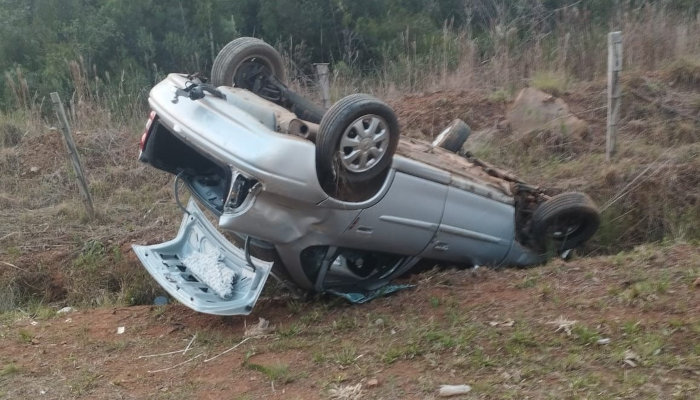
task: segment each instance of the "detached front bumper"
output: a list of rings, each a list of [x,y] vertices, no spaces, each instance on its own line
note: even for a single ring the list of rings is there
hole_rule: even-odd
[[[232,245],[207,219],[194,200],[190,200],[177,237],[173,240],[165,243],[149,246],[133,246],[134,251],[145,268],[162,287],[175,299],[197,312],[219,315],[246,315],[251,312],[272,269],[272,263],[252,258],[253,266],[248,265],[244,251]],[[209,254],[213,252],[220,254],[216,267],[227,268],[233,271],[235,279],[225,285],[232,284],[230,297],[223,298],[215,294],[211,286],[220,286],[204,283],[202,277],[197,277],[183,260],[191,259],[194,254]],[[212,279],[210,276],[203,279]]]

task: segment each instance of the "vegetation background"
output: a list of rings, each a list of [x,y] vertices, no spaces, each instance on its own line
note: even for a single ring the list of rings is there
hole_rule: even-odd
[[[219,49],[238,36],[256,36],[276,45],[288,58],[297,83],[307,84],[312,62],[330,62],[336,79],[375,78],[362,89],[392,86],[400,90],[424,88],[428,84],[444,81],[447,73],[459,70],[466,81],[468,69],[485,66],[490,72],[486,83],[499,87],[507,86],[540,70],[559,70],[575,78],[591,79],[605,72],[605,34],[612,29],[633,28],[647,49],[635,56],[638,65],[651,68],[675,50],[664,42],[665,34],[697,19],[700,3],[694,0],[274,0],[201,0],[197,1],[115,0],[0,0],[3,17],[0,29],[0,107],[6,109],[39,101],[54,90],[70,97],[76,90],[76,75],[84,74],[93,92],[105,96],[122,96],[111,105],[125,107],[125,95],[142,99],[149,87],[167,72],[208,72]],[[646,29],[654,22],[655,30]]]
[[[276,46],[285,58],[292,88],[312,97],[318,93],[311,63],[330,62],[333,100],[354,92],[372,93],[388,101],[401,118],[403,134],[429,139],[454,118],[463,118],[475,131],[467,145],[476,155],[516,172],[527,181],[558,190],[579,190],[590,194],[601,207],[603,223],[597,236],[580,254],[615,254],[645,243],[682,243],[700,240],[700,141],[700,3],[695,0],[206,0],[195,1],[113,0],[0,0],[0,261],[11,264],[0,267],[0,312],[28,304],[104,305],[150,303],[158,289],[130,253],[130,244],[163,241],[173,237],[180,215],[173,203],[171,178],[139,163],[134,155],[147,113],[147,92],[169,72],[209,72],[214,57],[225,44],[238,36],[257,36]],[[572,112],[590,124],[588,137],[552,137],[540,132],[528,139],[510,134],[501,124],[518,89],[530,85],[565,99]],[[614,29],[624,31],[623,107],[620,134],[620,152],[612,164],[604,162],[606,103],[607,34]],[[55,90],[62,95],[88,176],[99,217],[91,220],[83,213],[72,172],[58,134],[50,128],[56,123],[47,95]]]

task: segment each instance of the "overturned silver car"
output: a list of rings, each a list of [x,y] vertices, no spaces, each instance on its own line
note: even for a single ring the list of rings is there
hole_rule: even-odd
[[[463,121],[454,121],[433,144],[400,137],[397,118],[390,107],[369,95],[350,95],[326,110],[287,89],[282,59],[275,49],[258,39],[240,38],[227,45],[216,58],[210,84],[198,77],[172,74],[153,88],[148,99],[152,110],[141,144],[140,160],[176,176],[176,188],[181,181],[190,189],[193,199],[185,209],[180,232],[175,240],[154,246],[134,246],[135,252],[149,273],[177,300],[199,312],[223,315],[249,314],[270,274],[286,284],[291,290],[365,295],[383,289],[394,279],[410,271],[421,258],[469,266],[524,266],[544,262],[548,256],[560,254],[581,245],[592,237],[600,224],[596,205],[583,193],[571,192],[549,197],[540,189],[469,154],[456,154],[470,133]],[[210,223],[197,203],[216,216],[223,235]]]

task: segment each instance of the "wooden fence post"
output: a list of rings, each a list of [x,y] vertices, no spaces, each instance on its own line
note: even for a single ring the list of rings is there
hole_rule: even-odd
[[[90,218],[94,218],[94,207],[88,184],[70,128],[63,105],[57,92],[52,92],[51,99],[57,116],[61,125],[61,130],[63,134],[66,146],[68,150],[69,156],[71,162],[77,178],[79,190],[82,196],[86,210]]]
[[[608,41],[609,50],[608,55],[608,115],[606,149],[606,158],[609,162],[617,149],[617,128],[619,117],[621,98],[620,72],[622,69],[622,32],[609,32]]]
[[[317,73],[321,90],[321,94],[324,108],[330,108],[330,94],[329,63],[316,63]]]

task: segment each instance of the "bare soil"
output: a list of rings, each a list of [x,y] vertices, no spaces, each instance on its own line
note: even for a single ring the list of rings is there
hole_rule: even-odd
[[[409,278],[417,287],[357,307],[329,297],[304,303],[279,296],[273,287],[250,316],[225,318],[198,314],[180,305],[121,307],[126,304],[149,304],[161,292],[129,251],[131,244],[151,244],[172,238],[181,219],[174,203],[171,178],[136,162],[138,132],[100,128],[75,131],[99,211],[96,221],[86,221],[58,133],[47,129],[24,137],[15,147],[4,148],[0,168],[0,262],[0,282],[18,293],[0,293],[0,306],[7,307],[8,295],[37,299],[39,304],[20,304],[17,310],[0,314],[0,398],[278,398],[291,399],[336,398],[434,398],[441,384],[469,384],[474,388],[469,398],[700,398],[700,281],[700,248],[693,244],[700,215],[697,125],[641,100],[625,99],[620,154],[614,164],[604,164],[605,98],[604,82],[581,84],[563,96],[572,112],[590,124],[590,136],[564,149],[550,149],[535,143],[514,143],[504,122],[508,103],[489,100],[487,93],[437,92],[409,95],[391,102],[400,118],[405,136],[432,140],[453,118],[463,118],[475,131],[470,141],[479,157],[514,171],[527,181],[559,190],[584,190],[602,205],[624,193],[604,215],[604,224],[591,247],[580,252],[583,257],[526,270],[433,271]],[[624,83],[688,114],[697,111],[699,94],[648,83],[647,77]],[[276,327],[265,336],[253,338],[212,361],[205,361],[238,344],[261,317]],[[79,312],[54,315],[57,308],[80,303]],[[142,358],[187,348],[187,353]],[[657,244],[639,245],[652,238]]]
[[[644,247],[620,256],[561,261],[529,270],[434,271],[412,277],[416,287],[365,305],[351,305],[331,299],[305,303],[282,299],[264,298],[249,317],[216,317],[196,313],[180,305],[127,307],[84,310],[43,319],[17,314],[5,320],[0,328],[0,390],[5,398],[264,398],[297,399],[332,398],[332,389],[362,384],[362,398],[434,398],[441,384],[471,384],[474,391],[466,398],[698,398],[700,375],[700,288],[693,283],[700,275],[700,248],[682,245],[670,247]],[[246,328],[255,324],[264,317],[275,327],[268,335],[250,339],[237,348],[209,362],[205,361],[243,341]],[[188,353],[148,358],[144,356],[185,349],[195,335]],[[600,339],[609,339],[609,344],[598,344]],[[374,378],[378,386],[367,385]]]

